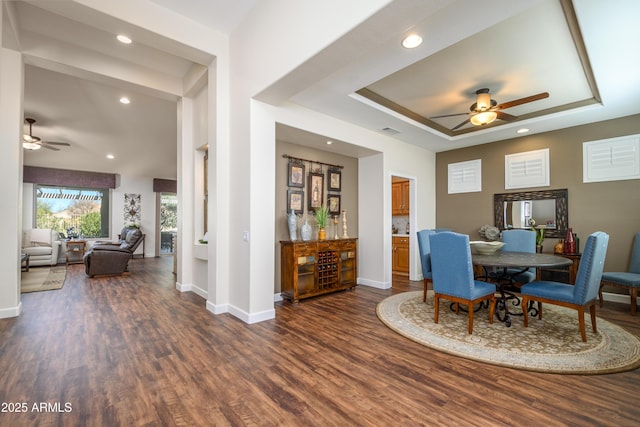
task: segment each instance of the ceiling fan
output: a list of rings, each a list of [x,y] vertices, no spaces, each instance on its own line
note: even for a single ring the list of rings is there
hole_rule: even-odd
[[[32,135],[32,125],[37,121],[32,118],[28,118],[24,119],[29,123],[29,135],[23,135],[23,143],[22,141],[23,148],[30,150],[37,150],[43,147],[55,151],[59,151],[59,149],[54,146],[70,146],[70,143],[60,142],[44,141],[40,138]]]
[[[465,115],[471,116],[450,130],[454,131],[469,123],[480,126],[488,124],[497,119],[507,121],[511,121],[517,119],[517,117],[506,113],[500,110],[502,110],[549,97],[549,93],[545,92],[534,95],[499,104],[491,98],[488,88],[481,88],[476,91],[477,99],[475,103],[470,106],[470,112],[444,115],[430,117],[433,119]]]

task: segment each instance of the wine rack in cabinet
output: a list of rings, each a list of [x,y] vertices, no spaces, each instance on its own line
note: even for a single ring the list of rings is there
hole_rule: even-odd
[[[351,239],[345,239],[301,242],[281,241],[281,295],[295,303],[301,299],[356,287],[357,267],[357,239]]]

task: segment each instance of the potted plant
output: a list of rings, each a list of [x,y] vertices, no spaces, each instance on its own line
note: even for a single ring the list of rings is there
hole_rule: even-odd
[[[536,252],[541,253],[542,253],[544,237],[544,233],[545,229],[542,227],[535,228],[535,220],[530,218],[529,222],[532,232],[533,230],[536,234]]]
[[[315,218],[319,228],[318,236],[318,240],[326,240],[326,231],[325,229],[327,225],[329,217],[329,208],[325,204],[315,209],[314,214],[314,218]]]

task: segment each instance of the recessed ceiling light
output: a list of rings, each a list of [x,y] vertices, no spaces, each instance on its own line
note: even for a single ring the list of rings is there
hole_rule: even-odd
[[[423,40],[422,37],[416,34],[411,34],[404,38],[402,42],[402,46],[406,48],[411,49],[415,48],[421,45]]]
[[[529,132],[529,129],[528,128],[522,128],[516,131],[518,132],[516,133],[521,134]]]
[[[121,97],[119,101],[121,102],[119,103],[125,104],[129,104],[130,102],[129,98],[125,97]]]
[[[125,35],[120,34],[116,36],[117,40],[124,44],[130,44],[132,43],[132,39]]]
[[[109,159],[113,159],[116,157],[112,154],[107,154],[106,158],[107,157]]]
[[[331,145],[333,142],[331,140],[327,140],[326,143],[327,145]]]

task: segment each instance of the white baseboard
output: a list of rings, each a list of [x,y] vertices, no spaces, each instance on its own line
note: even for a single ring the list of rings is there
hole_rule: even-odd
[[[630,305],[630,296],[627,294],[623,294],[611,293],[603,292],[603,297],[604,301],[608,301],[612,302],[625,304]],[[637,298],[637,304],[640,305],[640,298]]]
[[[8,318],[17,317],[21,314],[22,310],[22,305],[21,300],[18,305],[19,306],[2,309],[0,309],[0,319]]]
[[[206,309],[212,313],[218,315],[216,314],[221,314],[229,312],[229,308],[228,304],[223,304],[217,305],[207,300],[206,303]]]
[[[275,318],[275,309],[270,309],[255,313],[249,313],[234,306],[230,305],[229,308],[229,313],[233,315],[246,323],[251,324],[273,319]]]
[[[359,277],[357,280],[357,284],[371,287],[379,289],[388,289],[392,287],[392,282],[390,281],[386,282],[382,282],[370,280]]]
[[[283,298],[281,294],[282,293],[278,293],[274,294],[274,302],[279,302],[283,300]]]
[[[198,295],[205,299],[209,298],[208,297],[208,291],[205,290],[193,284],[182,284],[178,282],[176,282],[176,289],[181,292],[193,292]]]

